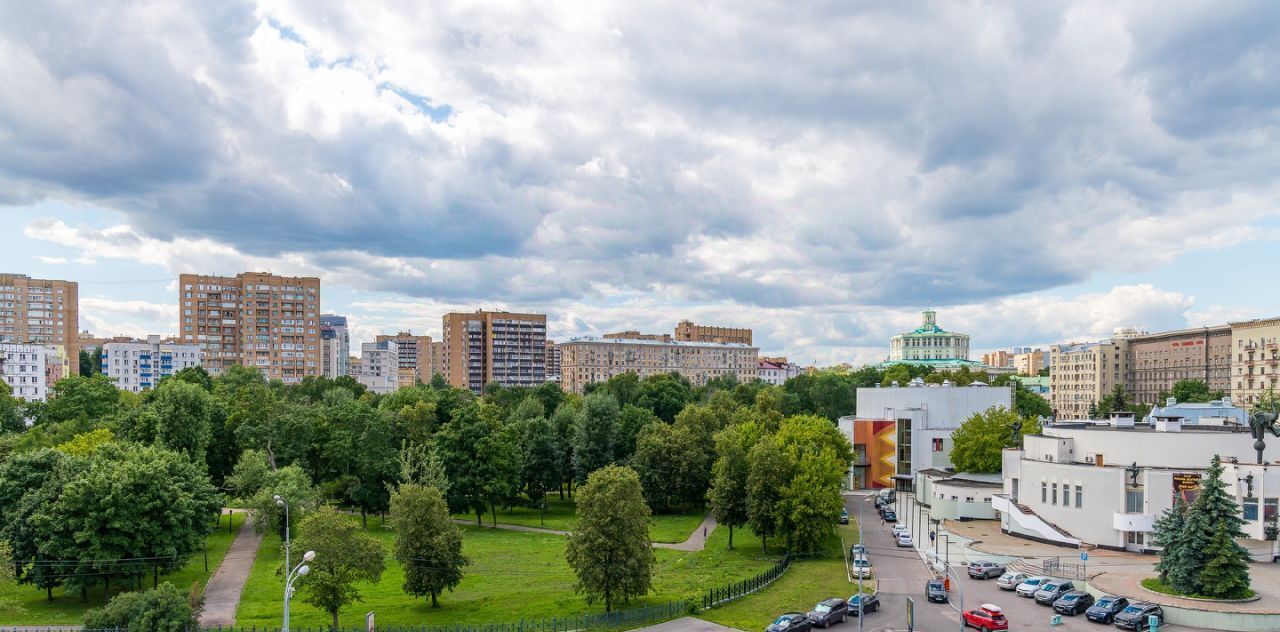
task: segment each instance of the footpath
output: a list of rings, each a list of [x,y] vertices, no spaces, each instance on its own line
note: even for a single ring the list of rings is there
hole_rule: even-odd
[[[205,591],[205,606],[200,618],[200,625],[205,628],[216,627],[229,627],[234,625],[236,610],[245,584],[248,578],[263,537],[253,527],[252,515],[246,512],[244,522],[237,536],[207,584]]]

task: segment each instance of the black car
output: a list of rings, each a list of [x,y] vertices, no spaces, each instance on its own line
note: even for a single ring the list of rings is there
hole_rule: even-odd
[[[861,603],[862,613],[865,614],[875,612],[879,610],[881,605],[877,595],[865,593],[858,593],[851,596],[848,600],[849,613],[857,617],[859,613],[859,606]]]
[[[1114,616],[1113,621],[1116,628],[1137,630],[1147,625],[1148,617],[1153,615],[1157,617],[1158,624],[1163,624],[1163,611],[1161,607],[1154,604],[1142,602],[1136,602],[1129,605]]]
[[[849,606],[846,600],[839,598],[829,598],[818,603],[807,615],[813,625],[828,628],[834,623],[842,622],[847,619],[849,612]]]
[[[806,614],[793,612],[780,615],[772,624],[767,627],[765,632],[809,632],[812,628],[812,624]]]
[[[895,511],[891,509],[887,509],[882,512],[882,517],[884,521],[892,523],[897,521],[897,515]]]
[[[1091,594],[1081,591],[1074,591],[1061,595],[1052,605],[1054,610],[1059,613],[1073,616],[1085,611],[1094,603],[1095,599]]]
[[[927,600],[931,602],[946,603],[950,600],[945,588],[944,582],[940,580],[928,580],[925,586],[925,593]]]
[[[1108,595],[1100,598],[1091,606],[1085,612],[1086,618],[1090,621],[1107,624],[1112,622],[1116,614],[1122,611],[1130,604],[1126,597],[1112,596]]]

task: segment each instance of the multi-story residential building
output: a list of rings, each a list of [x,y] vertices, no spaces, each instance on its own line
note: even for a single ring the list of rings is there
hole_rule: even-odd
[[[60,362],[57,356],[61,348],[50,345],[40,345],[0,342],[0,379],[7,383],[13,396],[29,401],[45,401],[48,397],[51,384],[49,380],[49,364]]]
[[[758,349],[741,343],[722,343],[654,340],[650,338],[633,339],[584,337],[560,343],[562,368],[561,387],[568,392],[583,393],[587,384],[607,381],[612,376],[624,373],[634,373],[642,379],[650,375],[675,372],[685,377],[695,386],[699,386],[714,378],[733,374],[741,382],[753,381],[758,375]]]
[[[682,320],[676,326],[674,336],[676,341],[695,342],[728,343],[752,346],[752,330],[747,328],[737,328],[714,326],[698,325],[688,320]]]
[[[1257,402],[1260,396],[1270,390],[1280,392],[1280,323],[1280,318],[1268,318],[1230,323],[1231,335],[1230,360],[1231,364],[1230,393],[1235,399],[1245,405],[1251,405]]]
[[[146,341],[136,340],[126,342],[114,341],[105,343],[102,348],[102,373],[114,381],[118,388],[136,393],[157,386],[161,379],[171,376],[185,368],[201,366],[202,348],[196,344],[180,344],[171,340],[162,340],[159,335],[149,335]]]
[[[1038,376],[1040,372],[1050,366],[1051,354],[1040,349],[1021,348],[1012,356],[1012,365],[1018,375],[1029,376]]]
[[[757,377],[768,384],[781,386],[788,380],[801,374],[803,370],[799,365],[788,362],[786,358],[778,358],[760,357],[757,363]]]
[[[1050,402],[1059,419],[1086,419],[1093,408],[1118,385],[1124,386],[1127,373],[1129,339],[1139,334],[1133,328],[1118,328],[1111,339],[1089,343],[1074,343],[1051,346]]]
[[[350,374],[349,358],[350,354],[350,338],[347,317],[333,314],[321,314],[319,318],[321,347],[321,375],[327,378],[332,379]]]
[[[650,340],[664,342],[670,342],[674,340],[672,334],[644,334],[636,330],[628,330],[626,331],[602,334],[602,338],[608,339]]]
[[[992,352],[981,355],[981,362],[985,365],[991,367],[1010,367],[1014,366],[1013,361],[1013,355],[1006,351],[1002,350]]]
[[[546,315],[540,314],[478,311],[471,313],[448,313],[443,318],[443,333],[447,369],[446,378],[451,385],[468,389],[479,395],[488,383],[494,382],[504,386],[535,387],[546,381]]]
[[[1231,349],[1231,329],[1229,325],[1135,335],[1128,339],[1127,366],[1125,386],[1135,403],[1150,405],[1159,404],[1161,395],[1170,391],[1175,383],[1182,380],[1197,380],[1205,382],[1210,389],[1230,393]]]
[[[79,337],[78,330],[78,284],[74,281],[38,279],[18,274],[0,274],[0,343],[51,345],[62,347],[66,356],[78,360],[70,363],[69,374],[78,374]]]
[[[418,336],[408,332],[400,332],[394,335],[380,335],[376,336],[376,341],[390,341],[395,342],[398,351],[399,367],[407,372],[405,387],[419,381],[428,383],[436,370],[432,364],[432,338],[426,335]]]
[[[431,374],[429,379],[434,379],[435,375],[440,375],[447,378],[449,368],[448,364],[447,347],[443,340],[433,341],[430,346],[431,365]]]
[[[204,367],[214,376],[237,364],[258,368],[267,379],[279,379],[286,383],[297,383],[304,377],[321,375],[319,321],[321,299],[319,279],[314,277],[288,277],[265,273],[242,273],[233,277],[189,274],[179,275],[180,342],[204,347]]]
[[[546,372],[546,382],[560,383],[561,379],[562,353],[560,348],[555,342],[548,340],[546,343],[546,358],[545,362]]]
[[[357,381],[376,394],[386,394],[394,391],[402,385],[399,349],[397,343],[392,340],[381,340],[371,343],[362,343],[359,370],[355,375]]]

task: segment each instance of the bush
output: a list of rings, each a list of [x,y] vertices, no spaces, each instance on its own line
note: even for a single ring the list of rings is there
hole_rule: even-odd
[[[103,607],[86,611],[83,621],[85,630],[106,629],[127,629],[131,632],[183,632],[197,627],[198,623],[188,597],[167,581],[154,589],[120,594]]]

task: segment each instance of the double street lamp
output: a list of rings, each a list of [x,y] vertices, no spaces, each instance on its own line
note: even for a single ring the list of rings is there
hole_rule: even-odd
[[[301,577],[306,575],[311,571],[307,563],[315,559],[315,551],[308,551],[303,555],[303,560],[298,566],[291,569],[291,561],[290,557],[291,547],[289,505],[286,500],[279,495],[275,495],[274,500],[277,505],[283,507],[285,511],[285,559],[286,581],[284,595],[282,632],[289,632],[290,600],[294,591],[294,583]]]

